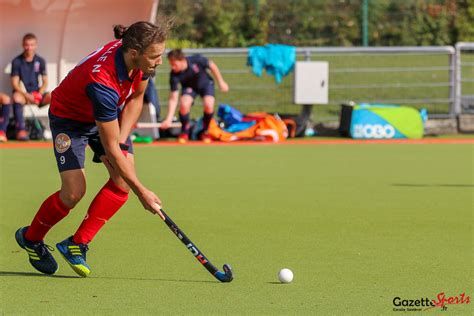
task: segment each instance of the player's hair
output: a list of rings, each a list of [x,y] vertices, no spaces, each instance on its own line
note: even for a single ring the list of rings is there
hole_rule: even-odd
[[[185,59],[185,55],[183,51],[180,49],[174,49],[170,51],[169,51],[167,55],[168,60],[169,59],[176,60],[183,60]]]
[[[155,43],[163,43],[166,39],[173,23],[172,19],[161,15],[158,19],[159,23],[155,24],[143,21],[136,22],[128,27],[121,25],[114,25],[114,34],[116,39],[122,39],[122,46],[124,50],[135,49],[141,53],[143,53],[148,46]]]
[[[24,35],[22,40],[23,42],[27,40],[35,39],[36,41],[37,37],[36,38],[35,34],[32,33],[28,33]]]

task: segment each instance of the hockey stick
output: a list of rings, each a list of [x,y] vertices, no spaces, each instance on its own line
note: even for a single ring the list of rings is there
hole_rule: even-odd
[[[170,218],[164,211],[163,209],[160,209],[164,217],[164,221],[170,229],[182,242],[191,252],[202,265],[217,279],[222,282],[231,282],[233,279],[233,274],[231,266],[227,264],[224,264],[223,267],[224,272],[218,270],[191,241],[184,233]]]

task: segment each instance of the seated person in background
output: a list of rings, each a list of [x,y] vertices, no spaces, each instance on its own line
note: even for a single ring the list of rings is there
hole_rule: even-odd
[[[214,81],[207,71],[208,67],[217,82],[221,91],[226,92],[230,89],[224,80],[216,64],[204,57],[197,55],[186,57],[181,49],[174,49],[168,53],[168,59],[171,67],[170,78],[170,92],[167,118],[161,123],[161,128],[165,129],[169,127],[172,122],[178,102],[178,84],[182,85],[179,113],[182,129],[178,139],[179,143],[185,143],[188,139],[190,114],[190,110],[196,96],[200,95],[203,100],[204,110],[202,141],[209,143],[211,139],[207,131],[210,122],[213,117],[215,100],[214,93]]]
[[[36,54],[37,44],[37,39],[34,34],[28,33],[23,38],[22,44],[24,52],[12,60],[11,80],[13,92],[13,109],[16,122],[17,140],[28,140],[28,135],[25,129],[25,124],[23,114],[23,106],[26,104],[35,104],[40,107],[49,104],[51,99],[51,95],[46,89],[48,82],[46,70],[46,63],[43,58]],[[42,85],[39,87],[39,75],[42,80]]]
[[[10,98],[7,94],[0,92],[0,104],[1,108],[0,115],[0,142],[6,142],[7,140],[6,133],[9,120],[11,104],[10,103]]]

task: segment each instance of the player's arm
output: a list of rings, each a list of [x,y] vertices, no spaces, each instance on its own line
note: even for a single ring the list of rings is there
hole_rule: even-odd
[[[16,92],[22,94],[25,98],[27,102],[32,103],[33,103],[34,99],[34,97],[26,91],[25,87],[23,86],[22,85],[20,77],[20,62],[18,59],[14,59],[11,64],[12,68],[11,69],[11,83],[13,92]]]
[[[116,120],[101,122],[103,121],[96,121],[98,128],[101,141],[105,151],[106,155],[108,161],[130,187],[140,200],[144,208],[153,213],[158,214],[164,219],[161,213],[158,205],[162,205],[161,201],[154,193],[143,186],[137,176],[134,166],[131,161],[126,158],[120,147],[120,128],[117,118]]]
[[[48,76],[45,74],[41,76],[42,80],[42,84],[38,91],[40,94],[44,94],[47,88],[48,84]]]
[[[218,67],[213,61],[209,61],[209,68],[213,76],[216,80],[218,83],[219,87],[221,91],[225,92],[229,91],[229,89],[228,85],[224,80],[220,71]]]
[[[11,83],[13,92],[17,92],[23,94],[23,96],[25,92],[20,85],[20,64],[17,59],[14,59],[11,64]]]
[[[172,122],[176,109],[178,104],[179,94],[178,90],[174,91],[170,91],[168,103],[168,111],[166,119],[162,122],[161,128],[165,129],[169,127]]]
[[[120,120],[120,142],[125,143],[132,130],[138,119],[142,111],[143,105],[143,98],[146,87],[148,83],[148,80],[142,80],[139,84],[137,89],[130,97],[127,101],[123,109]]]
[[[11,83],[13,91],[14,92],[18,92],[24,95],[27,92],[24,92],[20,85],[20,77],[16,75],[15,75],[11,77]]]
[[[151,212],[159,214],[162,216],[156,203],[161,204],[161,202],[155,194],[144,187],[138,179],[132,162],[126,158],[120,147],[120,136],[121,136],[117,110],[117,105],[119,101],[119,95],[117,91],[112,88],[97,82],[89,84],[86,88],[86,93],[93,105],[93,111],[96,123],[98,127],[101,143],[105,152],[105,157],[110,164],[120,175],[138,197],[145,208]],[[100,159],[104,159],[103,155]]]
[[[20,81],[20,77],[16,75],[15,75],[11,77],[11,83],[13,91],[21,94],[24,96],[28,103],[34,103],[34,99],[33,95],[30,94],[26,92],[27,91],[23,88],[22,87]]]
[[[47,88],[48,84],[48,78],[46,70],[46,63],[44,59],[41,59],[40,62],[40,71],[42,80],[42,84],[38,91],[41,95],[44,94]]]
[[[107,159],[114,168],[114,169],[118,171],[121,176],[134,192],[138,196],[142,195],[146,190],[137,178],[133,164],[127,160],[120,147],[120,127],[117,119],[105,122],[96,121],[99,130],[100,138],[106,154]]]

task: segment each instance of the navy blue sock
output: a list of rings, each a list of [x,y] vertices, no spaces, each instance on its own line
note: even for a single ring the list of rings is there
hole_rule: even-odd
[[[213,118],[214,112],[210,112],[212,113],[204,113],[203,120],[203,130],[206,131],[208,130],[211,119]]]
[[[0,118],[0,130],[6,132],[9,121],[11,106],[11,104],[3,104]]]
[[[23,105],[18,103],[13,103],[13,106],[14,116],[16,120],[16,129],[17,131],[21,130],[25,130],[25,125],[23,113]]]
[[[181,124],[182,124],[181,133],[188,133],[189,129],[189,125],[190,115],[189,113],[185,114],[184,115],[180,113],[179,116]]]

